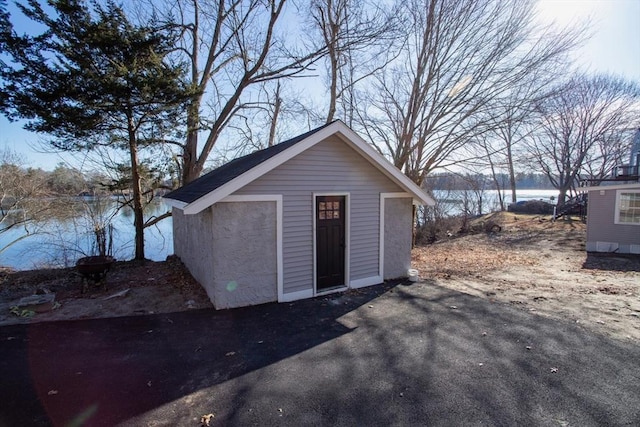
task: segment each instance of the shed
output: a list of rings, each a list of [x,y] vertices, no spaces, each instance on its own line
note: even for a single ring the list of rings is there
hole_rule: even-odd
[[[411,260],[413,204],[434,205],[434,200],[341,121],[335,121],[276,145],[234,160],[167,194],[164,198],[173,208],[174,251],[205,290],[217,309],[245,306],[275,301],[287,302],[344,290],[379,284],[384,280],[406,276]]]

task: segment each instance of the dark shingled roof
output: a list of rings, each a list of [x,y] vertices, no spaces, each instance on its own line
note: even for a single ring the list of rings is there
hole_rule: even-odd
[[[322,126],[268,148],[260,150],[250,154],[233,160],[200,177],[193,181],[165,195],[164,198],[178,200],[187,203],[191,203],[211,192],[264,162],[317,132],[331,124],[331,122]]]

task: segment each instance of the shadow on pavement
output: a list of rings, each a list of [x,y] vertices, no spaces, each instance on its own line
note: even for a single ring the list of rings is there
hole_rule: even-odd
[[[275,304],[218,312],[207,310],[153,316],[0,327],[0,379],[0,425],[64,425],[72,421],[86,421],[86,425],[196,425],[202,414],[216,413],[212,425],[341,425],[637,425],[640,420],[640,347],[635,343],[619,342],[591,332],[572,322],[553,320],[514,307],[442,288],[433,280],[417,283],[399,282],[288,304]]]
[[[375,298],[395,286],[397,282],[292,303],[272,304],[222,311],[208,309],[157,315],[44,323],[0,327],[0,376],[2,383],[0,391],[0,426],[35,425],[114,425],[184,396],[293,356],[353,331],[339,322],[338,318]]]

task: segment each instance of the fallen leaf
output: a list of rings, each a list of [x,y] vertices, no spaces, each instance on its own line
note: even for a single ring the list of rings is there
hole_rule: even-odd
[[[214,414],[212,413],[208,413],[210,414],[203,415],[200,420],[202,426],[210,426],[210,422],[213,417],[214,419]]]

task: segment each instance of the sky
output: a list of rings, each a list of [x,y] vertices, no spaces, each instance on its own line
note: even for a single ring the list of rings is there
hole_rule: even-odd
[[[592,72],[601,72],[617,74],[640,83],[640,0],[540,0],[538,4],[538,19],[546,23],[556,22],[561,27],[591,19],[590,29],[593,34],[592,38],[575,54],[575,62],[581,69]],[[42,168],[49,171],[66,158],[54,154],[38,152],[38,142],[42,140],[42,136],[22,130],[22,123],[9,123],[5,117],[0,116],[0,152],[6,147],[18,153],[25,161],[25,166]]]

